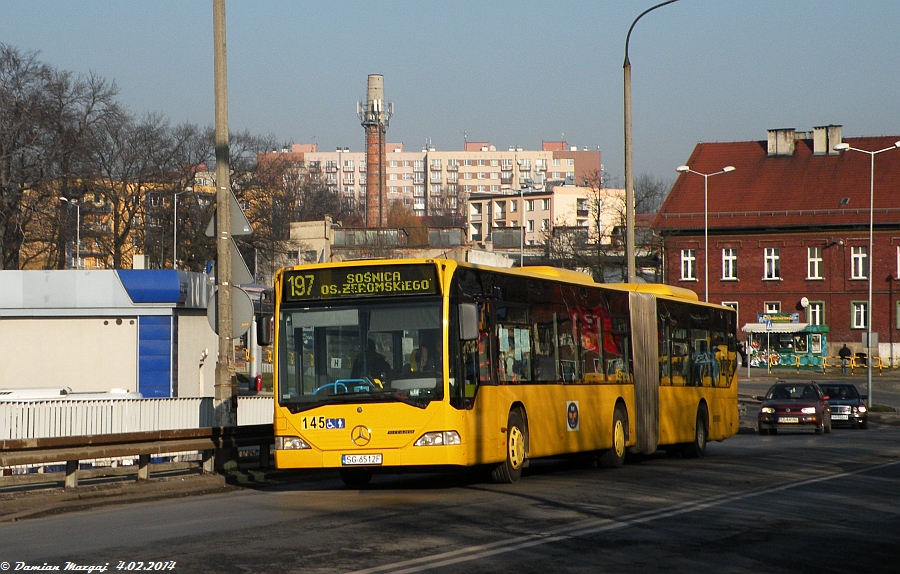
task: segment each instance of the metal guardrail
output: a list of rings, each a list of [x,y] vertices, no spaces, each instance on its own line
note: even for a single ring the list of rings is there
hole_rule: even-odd
[[[191,451],[202,453],[201,472],[212,473],[215,469],[215,454],[217,450],[251,446],[259,448],[259,466],[267,469],[274,436],[271,424],[219,427],[81,436],[0,441],[0,467],[30,466],[65,463],[65,489],[77,488],[81,461],[125,457],[138,457],[137,481],[145,481],[150,479],[151,457]],[[29,482],[26,475],[0,476],[0,486]]]
[[[64,399],[25,401],[0,401],[0,440],[48,438],[203,428],[215,426],[216,422],[212,397],[197,398],[119,399],[80,400]],[[240,396],[238,400],[238,425],[271,424],[274,410],[273,396]]]

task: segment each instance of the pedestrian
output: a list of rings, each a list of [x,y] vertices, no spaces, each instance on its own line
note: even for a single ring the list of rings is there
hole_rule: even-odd
[[[842,374],[847,374],[850,363],[850,358],[852,355],[852,353],[845,343],[839,351],[838,355],[840,359],[841,363],[842,370]]]

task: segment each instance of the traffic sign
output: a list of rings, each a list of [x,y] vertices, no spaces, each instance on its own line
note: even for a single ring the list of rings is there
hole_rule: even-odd
[[[236,338],[242,336],[249,330],[253,317],[254,311],[253,304],[248,293],[235,286],[231,286],[232,310],[232,327],[233,331],[232,336]],[[218,287],[210,297],[207,308],[207,315],[208,321],[213,330],[218,334]]]
[[[229,193],[230,201],[230,211],[229,209],[230,218],[229,231],[232,236],[243,236],[252,234],[252,229],[250,224],[239,205],[233,193]],[[204,234],[209,237],[216,237],[216,226],[217,216],[215,210]]]

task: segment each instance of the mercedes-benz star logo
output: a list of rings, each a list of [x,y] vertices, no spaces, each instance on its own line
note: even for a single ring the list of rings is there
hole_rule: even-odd
[[[356,445],[362,447],[368,445],[371,439],[371,431],[366,426],[358,425],[351,430],[351,441]]]

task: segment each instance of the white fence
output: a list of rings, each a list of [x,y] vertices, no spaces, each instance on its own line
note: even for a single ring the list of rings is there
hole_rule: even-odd
[[[209,397],[193,398],[75,400],[71,399],[53,400],[0,402],[0,440],[12,439],[51,438],[88,435],[200,428],[216,426],[213,399]],[[238,397],[238,425],[271,424],[273,419],[273,397]]]

